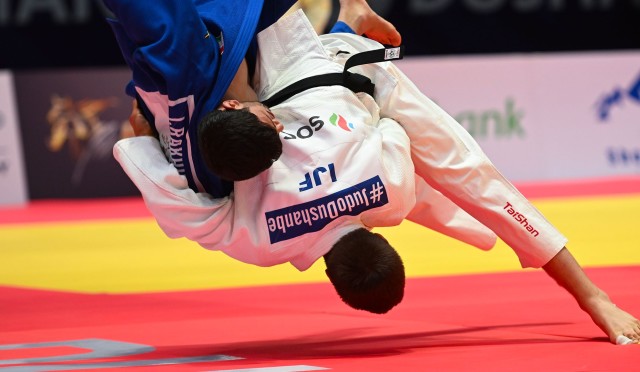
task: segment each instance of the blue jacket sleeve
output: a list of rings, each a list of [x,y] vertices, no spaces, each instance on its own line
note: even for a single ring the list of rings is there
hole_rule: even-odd
[[[210,34],[201,19],[192,1],[158,0],[103,0],[118,19],[111,21],[124,57],[132,71],[134,84],[146,91],[158,91],[169,96],[169,99],[179,99],[194,91],[193,85],[213,82],[216,70],[209,67],[217,65],[219,57],[219,50],[215,38]]]

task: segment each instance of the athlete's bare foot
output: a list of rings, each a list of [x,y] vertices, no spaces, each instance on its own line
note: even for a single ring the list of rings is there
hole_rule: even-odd
[[[546,273],[571,294],[577,301],[581,309],[588,313],[596,325],[608,336],[610,341],[615,344],[621,344],[640,343],[640,321],[630,314],[616,306],[605,292],[598,288],[587,276],[568,249],[565,247],[543,267]]]
[[[401,35],[391,23],[387,21],[372,10],[366,0],[340,0],[340,8],[338,20],[344,22],[352,28],[357,34],[366,36],[383,44],[397,46],[401,44]]]
[[[602,294],[588,304],[585,304],[584,309],[591,317],[595,324],[607,334],[611,342],[615,344],[640,344],[640,321],[625,311],[619,308],[611,302],[606,294]]]

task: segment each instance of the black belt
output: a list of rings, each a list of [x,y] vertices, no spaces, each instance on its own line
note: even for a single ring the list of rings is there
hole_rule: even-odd
[[[344,86],[356,93],[363,92],[373,96],[375,86],[368,77],[347,71],[352,67],[360,65],[402,59],[404,55],[404,46],[398,47],[389,47],[357,53],[350,57],[346,62],[342,73],[331,73],[313,76],[298,81],[288,86],[262,102],[266,107],[272,107],[281,103],[294,95],[314,87],[338,85]]]

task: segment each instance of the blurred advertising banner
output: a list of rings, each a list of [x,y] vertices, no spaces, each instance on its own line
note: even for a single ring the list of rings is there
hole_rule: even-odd
[[[464,57],[411,57],[396,63],[415,82],[418,87],[454,117],[480,144],[484,150],[503,173],[513,181],[557,180],[628,175],[640,175],[640,52],[532,54]]]
[[[640,22],[640,1],[635,0],[418,0],[395,0],[388,10],[383,13],[401,32],[409,54],[449,55],[454,54],[477,54],[523,52],[542,52],[634,49],[640,48],[637,26]],[[372,3],[380,2],[384,3],[392,0],[372,0]]]
[[[392,22],[403,35],[407,55],[438,55],[603,50],[640,49],[637,27],[640,22],[640,0],[367,0],[372,8]],[[110,14],[101,0],[0,0],[0,43],[5,51],[20,51],[0,53],[0,68],[11,69],[61,67],[111,66],[124,66],[124,61],[111,30],[105,20]],[[299,0],[300,5],[320,32],[324,32],[337,18],[340,0]],[[265,0],[265,7],[277,0]]]
[[[640,0],[400,0],[367,0],[372,8],[395,25],[402,35],[407,55],[446,55],[527,52],[587,51],[606,50],[640,49],[637,27],[640,22]],[[299,0],[312,22],[321,26],[317,30],[327,31],[338,17],[339,0]],[[321,13],[331,8],[331,16],[325,17]]]
[[[101,0],[0,0],[0,43],[5,51],[15,51],[0,53],[0,68],[20,69],[27,68],[35,68],[125,65],[112,32],[105,19],[110,14]]]
[[[15,102],[12,77],[10,72],[0,70],[0,206],[5,205],[15,205],[24,204],[28,198],[24,167],[22,156],[22,149],[19,130],[19,124],[17,120],[17,115],[15,111]]]
[[[102,69],[22,71],[14,73],[17,104],[20,117],[29,194],[31,199],[53,198],[85,198],[139,195],[135,187],[112,157],[112,147],[118,139],[131,135],[128,120],[131,110],[132,100],[124,94],[124,87],[131,77],[127,68]]]

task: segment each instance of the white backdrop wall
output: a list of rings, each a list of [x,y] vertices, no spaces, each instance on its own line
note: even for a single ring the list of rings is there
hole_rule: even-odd
[[[410,57],[396,63],[415,83],[418,87],[451,114],[471,133],[502,172],[513,181],[562,180],[640,174],[640,51],[608,53],[529,54],[490,56],[459,57]]]
[[[518,182],[596,178],[615,176],[640,175],[640,51],[625,52],[546,54],[525,54],[461,57],[410,57],[395,63],[415,82],[418,87],[451,114],[471,133],[502,172],[513,181]],[[0,205],[24,203],[28,198],[28,192],[14,85],[15,79],[10,71],[0,70]],[[34,95],[30,93],[22,98],[27,113],[34,104]],[[94,89],[104,95],[104,84],[98,84]],[[113,94],[122,94],[121,84],[117,84]],[[124,68],[120,71],[123,77],[129,76],[128,70]],[[92,74],[105,75],[97,68]],[[35,124],[40,125],[45,122],[43,117]],[[77,97],[92,96],[84,92]],[[127,111],[121,119],[126,121]],[[59,91],[66,87],[57,85]]]
[[[22,149],[19,128],[19,124],[16,112],[16,106],[12,76],[10,72],[0,70],[0,205],[13,205],[25,203],[28,197],[26,183]]]

